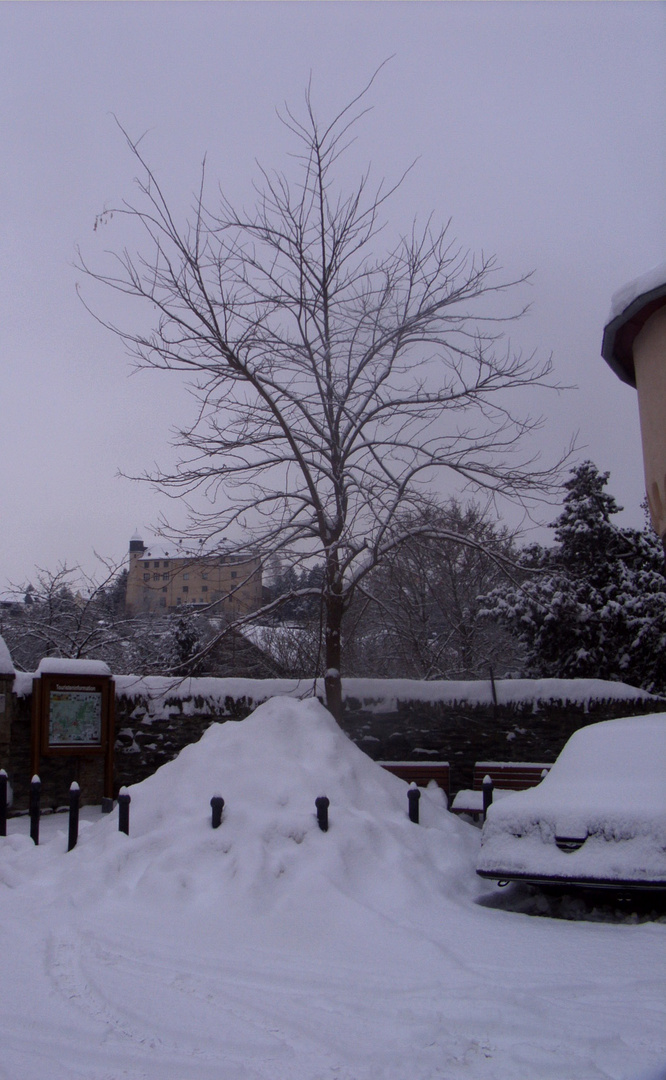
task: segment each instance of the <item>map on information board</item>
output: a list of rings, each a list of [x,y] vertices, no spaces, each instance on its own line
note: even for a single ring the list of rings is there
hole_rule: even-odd
[[[50,692],[49,723],[49,745],[97,745],[101,744],[102,726],[102,694],[98,691],[86,691],[64,690]]]

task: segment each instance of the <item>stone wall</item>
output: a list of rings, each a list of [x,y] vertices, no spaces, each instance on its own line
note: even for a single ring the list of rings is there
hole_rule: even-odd
[[[641,715],[666,708],[666,702],[649,696],[614,698],[618,684],[606,683],[591,696],[574,695],[574,700],[532,698],[496,705],[482,701],[414,700],[405,692],[397,701],[384,697],[381,680],[376,681],[377,693],[371,697],[346,694],[342,728],[373,760],[449,760],[452,791],[471,786],[473,765],[476,760],[553,762],[572,732],[592,722],[628,715]],[[197,741],[211,723],[243,719],[265,698],[297,684],[276,685],[276,681],[244,680],[245,690],[237,688],[240,680],[228,680],[236,692],[226,693],[226,680],[190,680],[186,692],[156,694],[150,680],[136,680],[133,687],[119,679],[116,698],[115,789],[139,782],[175,757],[184,746]],[[43,759],[40,769],[44,807],[65,805],[71,780],[79,782],[84,804],[101,800],[102,762],[64,757]],[[27,680],[21,693],[10,697],[10,739],[0,766],[7,769],[14,789],[16,810],[27,807],[30,776],[31,697]],[[423,684],[414,683],[415,698],[423,688]],[[213,683],[221,688],[217,694],[210,694]],[[370,680],[363,680],[366,687],[376,685]]]

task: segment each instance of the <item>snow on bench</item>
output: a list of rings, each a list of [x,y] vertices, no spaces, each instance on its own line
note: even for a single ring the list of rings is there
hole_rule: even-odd
[[[476,819],[483,814],[483,781],[486,776],[490,777],[493,787],[493,799],[496,800],[515,792],[537,786],[552,766],[548,763],[480,761],[475,763],[473,775],[473,789],[463,789],[458,791],[451,806],[451,811],[460,814],[469,814]]]
[[[409,783],[414,782],[419,786],[424,787],[433,780],[442,788],[448,797],[450,789],[450,766],[448,761],[379,761],[378,764],[388,771]]]

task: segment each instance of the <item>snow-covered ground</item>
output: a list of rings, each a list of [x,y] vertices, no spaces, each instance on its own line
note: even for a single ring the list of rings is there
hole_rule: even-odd
[[[67,817],[44,819],[39,849],[28,839],[26,818],[10,820],[10,835],[0,842],[1,1028],[0,1077],[9,1080],[404,1080],[653,1080],[666,1077],[666,919],[589,911],[585,921],[548,917],[573,910],[483,883],[474,873],[480,831],[448,814],[437,789],[422,794],[420,826],[407,820],[407,785],[372,762],[348,740],[319,703],[281,698],[264,704],[246,721],[212,726],[201,740],[132,791],[130,837],[117,832],[117,811],[106,817],[87,811],[76,850],[66,855]],[[330,830],[318,830],[314,802],[320,794],[330,798]],[[222,826],[210,828],[210,797],[218,792],[226,799]]]

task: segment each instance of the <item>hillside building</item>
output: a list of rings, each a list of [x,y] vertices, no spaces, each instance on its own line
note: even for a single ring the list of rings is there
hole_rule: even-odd
[[[125,606],[127,614],[166,613],[197,609],[216,616],[225,615],[235,617],[246,614],[258,608],[262,600],[262,577],[260,560],[250,554],[209,555],[187,552],[171,544],[146,546],[136,532],[129,543],[129,563]]]

